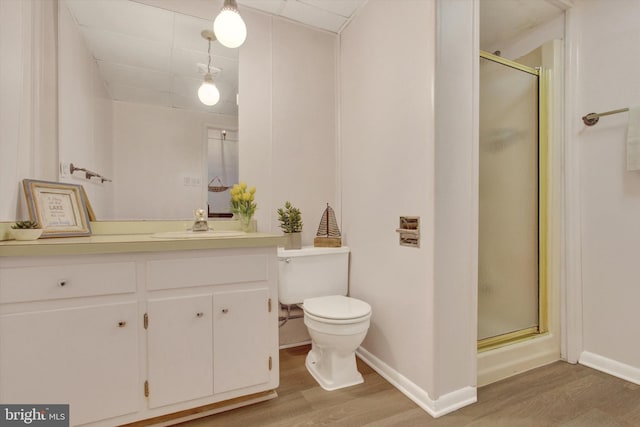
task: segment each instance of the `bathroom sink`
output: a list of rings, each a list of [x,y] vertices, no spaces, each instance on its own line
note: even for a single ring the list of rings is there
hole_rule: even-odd
[[[210,230],[208,231],[181,231],[159,232],[150,236],[154,238],[173,239],[188,239],[208,238],[231,237],[244,236],[246,233],[242,231],[232,230]]]

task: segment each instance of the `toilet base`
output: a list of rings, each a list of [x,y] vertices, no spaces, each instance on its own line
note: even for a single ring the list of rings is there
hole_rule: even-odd
[[[312,349],[307,355],[305,365],[308,371],[324,390],[331,391],[363,383],[364,380],[362,376],[357,370],[355,360],[355,353],[351,353],[349,356],[343,357],[333,354],[333,357],[326,354],[324,359],[320,358]],[[329,377],[328,373],[331,373],[333,377]]]

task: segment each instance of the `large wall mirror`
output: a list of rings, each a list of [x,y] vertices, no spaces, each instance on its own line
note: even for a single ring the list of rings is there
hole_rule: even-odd
[[[210,67],[221,96],[216,106],[208,107],[199,101],[197,93],[209,65],[209,42],[200,35],[202,30],[211,29],[212,21],[221,6],[215,2],[199,16],[182,13],[179,1],[81,0],[60,0],[58,14],[59,158],[61,165],[60,181],[84,184],[98,220],[181,219],[190,218],[195,208],[206,208],[213,216],[228,217],[228,188],[238,179],[238,49],[229,49],[214,41],[210,47],[211,58]],[[87,180],[84,173],[69,170],[71,164],[97,173],[113,181]]]

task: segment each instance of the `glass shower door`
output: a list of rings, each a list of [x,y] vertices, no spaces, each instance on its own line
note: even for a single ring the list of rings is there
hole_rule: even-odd
[[[538,71],[485,54],[480,60],[480,164],[479,215],[478,338],[480,342],[497,337],[511,338],[539,332],[539,132]]]

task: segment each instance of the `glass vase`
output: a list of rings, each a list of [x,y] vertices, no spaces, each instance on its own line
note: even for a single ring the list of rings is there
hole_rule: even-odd
[[[240,221],[241,230],[248,233],[252,232],[256,232],[256,224],[252,217],[253,216],[249,216],[240,214],[238,216],[239,223]]]

